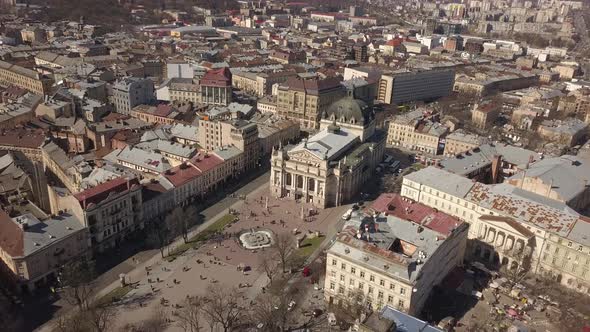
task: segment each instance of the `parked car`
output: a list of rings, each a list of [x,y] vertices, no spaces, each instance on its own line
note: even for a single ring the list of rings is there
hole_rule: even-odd
[[[353,210],[352,208],[348,210],[343,214],[342,219],[345,220],[349,220],[351,217]]]

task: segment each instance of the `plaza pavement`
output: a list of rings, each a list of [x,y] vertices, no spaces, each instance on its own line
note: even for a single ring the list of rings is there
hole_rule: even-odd
[[[121,314],[117,320],[117,326],[121,328],[128,324],[137,324],[149,316],[156,307],[164,307],[173,321],[166,331],[182,331],[174,321],[174,306],[183,302],[187,296],[204,295],[210,285],[217,284],[225,288],[237,287],[241,283],[247,283],[253,286],[242,289],[245,303],[250,304],[268,283],[266,275],[259,267],[260,250],[256,251],[243,249],[235,237],[229,237],[219,243],[212,241],[195,250],[190,250],[171,262],[161,259],[159,255],[140,265],[126,276],[127,282],[137,285],[116,306]],[[223,231],[230,235],[245,230],[260,228],[268,229],[277,234],[287,232],[291,234],[296,227],[301,235],[310,232],[319,232],[329,239],[336,233],[341,216],[348,206],[317,210],[317,214],[304,221],[301,217],[301,206],[304,212],[314,208],[308,204],[301,204],[290,200],[270,198],[268,187],[264,186],[248,195],[247,199],[234,204],[230,207],[239,212],[239,220]],[[225,210],[195,230],[194,235],[226,214],[229,210]],[[252,269],[244,274],[237,269],[239,264],[249,265]],[[98,294],[101,296],[121,285],[116,282]],[[166,300],[167,305],[162,305],[162,299]],[[183,243],[181,238],[175,245]],[[323,248],[330,241],[324,241]],[[266,197],[269,197],[267,210]],[[148,276],[146,267],[150,269]]]

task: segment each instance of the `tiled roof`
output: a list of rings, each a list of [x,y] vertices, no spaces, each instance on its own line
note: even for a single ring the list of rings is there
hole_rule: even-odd
[[[121,193],[126,191],[130,189],[135,185],[139,185],[138,179],[128,179],[121,177],[116,179],[100,184],[94,187],[75,194],[74,193],[74,197],[79,201],[83,208],[86,208],[90,203],[97,204],[103,201],[109,197],[111,193]]]
[[[42,132],[38,132],[22,130],[11,130],[0,133],[0,145],[7,146],[27,148],[40,148],[44,142],[46,137]]]
[[[377,212],[385,213],[388,215],[392,215],[404,220],[409,220],[446,236],[450,235],[453,229],[463,222],[445,213],[438,211],[423,204],[414,202],[394,193],[386,193],[379,196],[370,207]]]
[[[203,86],[207,86],[226,87],[231,86],[231,73],[228,67],[218,69],[214,69],[207,71],[201,79],[199,84]]]

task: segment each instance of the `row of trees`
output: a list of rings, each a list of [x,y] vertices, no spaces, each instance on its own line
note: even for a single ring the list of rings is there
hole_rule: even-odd
[[[182,236],[184,243],[188,243],[188,234],[190,229],[196,222],[198,218],[198,211],[192,204],[184,209],[179,206],[172,210],[163,220],[163,222],[152,222],[147,226],[148,240],[152,245],[160,250],[162,258],[164,258],[166,250],[176,237]]]

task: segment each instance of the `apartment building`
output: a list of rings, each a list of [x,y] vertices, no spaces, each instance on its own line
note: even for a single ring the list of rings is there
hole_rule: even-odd
[[[171,169],[161,174],[158,180],[167,189],[173,191],[174,201],[175,205],[185,206],[201,198],[214,191],[228,180],[238,178],[243,171],[245,164],[243,151],[231,146],[218,149],[211,152],[201,151],[194,157],[178,166]]]
[[[197,84],[191,79],[173,79],[170,83],[168,87],[169,99],[171,101],[190,102],[194,105],[200,103],[201,103],[201,87]]]
[[[245,164],[246,169],[250,169],[259,166],[260,147],[257,124],[245,120],[233,119],[231,120],[200,120],[197,132],[199,143],[202,147],[209,151],[224,147],[233,146],[244,152]]]
[[[412,315],[419,315],[434,286],[438,285],[454,267],[462,265],[466,247],[469,225],[455,218],[419,203],[415,203],[396,194],[382,194],[367,211],[353,212],[353,216],[346,223],[334,242],[327,250],[326,271],[324,294],[326,301],[331,304],[348,305],[351,300],[364,303],[373,310],[380,310],[386,305],[393,306]]]
[[[395,117],[389,124],[387,139],[387,144],[391,146],[401,146],[410,149],[424,152],[433,155],[441,153],[441,144],[442,140],[446,135],[448,131],[447,127],[435,121],[436,117],[429,111],[424,109],[419,109]]]
[[[483,104],[475,104],[472,112],[472,116],[471,120],[476,127],[480,129],[488,129],[493,124],[500,114],[501,104],[496,102],[490,102]]]
[[[383,74],[379,82],[379,89],[377,95],[377,99],[383,103],[398,105],[413,101],[427,101],[450,95],[453,89],[455,77],[455,71],[451,69],[434,69],[430,70],[420,69],[415,69],[411,70],[399,71],[388,74]]]
[[[300,134],[299,123],[295,121],[278,116],[271,113],[264,114],[257,114],[250,120],[257,125],[261,151],[262,156],[271,154],[273,148],[277,148],[281,145],[286,145],[290,143],[294,143],[299,138]]]
[[[232,74],[232,86],[243,91],[243,92],[260,97],[268,96],[272,94],[272,88],[274,84],[279,84],[285,82],[288,78],[297,76],[297,72],[290,70],[283,70],[279,71],[256,73],[244,71],[237,71]]]
[[[144,222],[142,216],[142,191],[138,179],[119,177],[72,195],[54,197],[55,203],[60,209],[72,214],[79,218],[83,222],[83,226],[88,228],[89,234],[89,244],[94,252],[101,252],[109,248],[113,248],[124,241],[135,231],[143,228]]]
[[[153,80],[133,77],[128,77],[116,82],[113,86],[113,92],[112,99],[116,112],[126,115],[130,114],[132,109],[137,106],[143,104],[150,104],[155,100],[154,91],[154,87]]]
[[[41,220],[29,213],[12,218],[4,211],[0,210],[0,254],[0,258],[10,273],[9,277],[19,288],[24,293],[32,291],[48,283],[56,281],[59,267],[72,260],[86,257],[88,249],[88,230],[77,217],[67,212],[63,212],[49,218]]]
[[[446,156],[454,156],[458,154],[463,153],[476,148],[489,141],[486,138],[475,134],[471,134],[464,131],[460,129],[446,136],[445,141],[445,145],[443,155]]]
[[[14,85],[39,95],[48,95],[54,82],[51,78],[45,76],[35,71],[9,63],[4,61],[0,61],[0,85],[5,86]]]
[[[345,96],[345,91],[341,85],[339,80],[335,78],[321,79],[317,78],[307,79],[292,77],[279,86],[277,97],[277,114],[290,118],[299,122],[302,129],[318,129],[321,115],[332,103]]]
[[[590,111],[590,88],[583,88],[574,91],[570,93],[566,96],[560,98],[559,101],[557,110],[564,114],[574,114],[579,115],[585,117],[586,122],[590,123],[589,119]]]
[[[590,231],[590,219],[580,215],[563,203],[519,188],[507,183],[486,185],[434,167],[429,167],[404,177],[401,194],[409,199],[426,205],[470,223],[467,256],[472,260],[477,260],[496,268],[504,266],[511,269],[521,266],[530,260],[530,272],[552,276],[563,285],[582,292],[587,292],[590,279],[590,241],[586,238]]]

